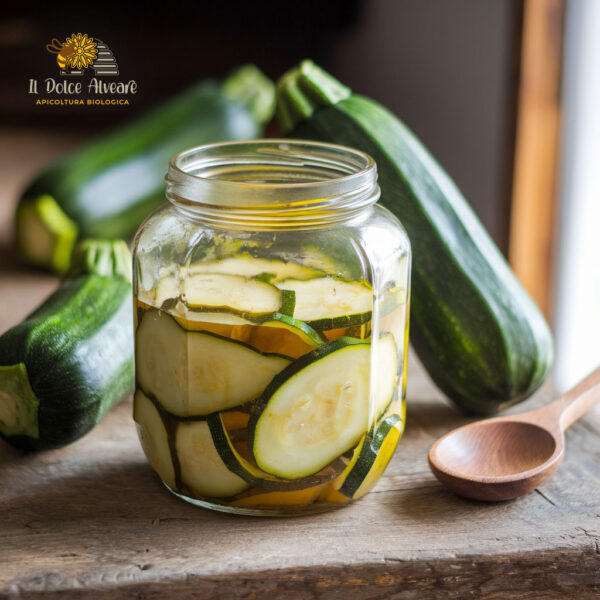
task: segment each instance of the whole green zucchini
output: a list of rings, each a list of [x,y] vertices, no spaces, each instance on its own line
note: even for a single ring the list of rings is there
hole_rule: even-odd
[[[0,336],[0,435],[10,443],[23,449],[40,450],[63,446],[79,438],[92,429],[116,403],[133,391],[133,322],[130,278],[131,264],[130,252],[123,241],[86,240],[76,248],[71,271],[55,292],[22,322]]]
[[[264,123],[271,118],[274,106],[274,84],[253,65],[240,68],[221,84],[211,81],[201,82],[161,105],[148,114],[93,141],[44,169],[26,188],[22,194],[16,213],[17,241],[20,255],[25,262],[60,272],[66,271],[75,241],[80,237],[105,237],[126,238],[133,235],[144,218],[164,201],[164,178],[170,158],[176,153],[193,146],[223,141],[261,137]]]
[[[411,341],[425,367],[438,387],[461,407],[482,414],[491,414],[528,397],[541,385],[552,363],[553,347],[551,332],[539,310],[520,284],[499,250],[455,184],[416,137],[401,121],[379,104],[365,97],[359,96],[310,61],[305,62],[282,77],[277,88],[277,114],[282,129],[293,137],[322,140],[354,147],[370,154],[377,162],[382,197],[380,202],[399,218],[407,230],[413,250],[411,317]]]

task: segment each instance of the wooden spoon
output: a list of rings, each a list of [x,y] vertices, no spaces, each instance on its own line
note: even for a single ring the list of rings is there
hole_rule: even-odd
[[[430,468],[439,481],[458,494],[478,500],[495,501],[512,499],[531,491],[551,476],[559,465],[564,455],[565,446],[564,431],[600,400],[600,367],[570,391],[544,407],[518,415],[487,419],[457,428],[444,435],[431,447],[428,457]]]

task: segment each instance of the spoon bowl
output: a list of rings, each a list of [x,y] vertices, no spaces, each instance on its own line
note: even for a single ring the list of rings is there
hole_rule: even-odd
[[[565,451],[564,430],[583,415],[595,404],[600,401],[600,369],[597,369],[572,390],[546,406],[520,415],[488,419],[463,426],[448,433],[438,440],[430,449],[428,457],[430,468],[439,481],[458,494],[478,500],[493,501],[513,499],[534,489],[553,474],[562,460]]]
[[[439,480],[456,493],[475,499],[490,501],[508,500],[533,490],[553,473],[560,463],[564,454],[564,445],[561,434],[557,440],[552,433],[536,424],[523,421],[494,419],[483,421],[456,429],[438,440],[429,453],[430,468]]]

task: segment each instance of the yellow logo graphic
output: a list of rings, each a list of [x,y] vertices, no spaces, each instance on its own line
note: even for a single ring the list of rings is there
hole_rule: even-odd
[[[89,67],[93,68],[96,75],[118,75],[119,71],[114,56],[106,44],[97,38],[90,37],[85,33],[77,33],[67,37],[63,43],[54,37],[46,47],[47,51],[56,55],[56,59],[62,75],[82,75],[84,70]]]

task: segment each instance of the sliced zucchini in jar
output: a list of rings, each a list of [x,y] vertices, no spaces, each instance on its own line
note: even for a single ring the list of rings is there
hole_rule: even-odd
[[[398,373],[400,367],[397,346],[393,334],[389,333],[384,333],[378,339],[374,349],[373,363],[375,367],[376,375],[373,381],[374,387],[374,411],[375,421],[383,415],[395,396],[399,380]]]
[[[250,456],[244,457],[240,446],[236,447],[231,438],[225,426],[225,421],[222,417],[223,413],[216,413],[208,416],[206,421],[211,432],[214,445],[223,461],[231,471],[243,479],[254,487],[269,491],[291,491],[309,488],[332,480],[346,467],[342,461],[336,461],[329,467],[310,477],[293,480],[284,479],[263,471],[251,461]]]
[[[252,278],[258,278],[269,283],[274,283],[289,278],[302,280],[322,275],[321,271],[292,262],[288,262],[278,259],[272,259],[256,258],[246,253],[224,259],[193,263],[189,268],[190,273],[213,273],[239,275]]]
[[[181,316],[177,313],[172,313],[174,319],[185,329],[189,331],[203,331],[213,333],[220,336],[243,342],[247,342],[250,337],[254,324],[246,319],[233,314],[225,313],[218,313],[186,311],[185,316]]]
[[[304,321],[313,328],[319,330],[330,330],[360,325],[370,320],[372,315],[373,293],[371,286],[363,281],[347,281],[329,276],[305,280],[288,279],[276,284],[283,290],[289,290],[295,292],[295,306],[293,314],[294,318]]]
[[[322,344],[323,340],[319,334],[305,323],[296,319],[278,313],[273,319],[252,328],[250,335],[247,341],[250,345],[262,352],[280,354],[294,359],[309,352]]]
[[[349,498],[358,499],[367,493],[375,484],[383,474],[396,448],[404,428],[404,422],[399,415],[394,414],[387,417],[378,425],[373,435],[367,435],[358,452],[357,458],[354,465],[350,465],[345,475],[340,476],[341,484],[339,488],[340,493]]]
[[[288,479],[294,479],[308,476],[319,471],[356,445],[364,433],[368,430],[371,350],[370,343],[348,338],[340,338],[323,345],[295,361],[274,378],[259,401],[262,411],[250,419],[251,447],[257,464],[263,471]]]
[[[218,498],[234,496],[249,488],[248,483],[230,471],[221,459],[214,445],[207,421],[197,421],[195,422],[182,422],[177,427],[175,445],[180,467],[182,485],[189,489],[193,497],[213,497]]]
[[[153,310],[145,313],[136,332],[136,376],[139,386],[146,392],[155,397],[168,412],[181,417],[208,415],[213,412],[232,408],[259,397],[273,377],[291,362],[280,356],[263,354],[244,344],[220,337],[212,333],[185,331],[166,313]]]
[[[244,507],[252,507],[293,506],[304,506],[314,502],[327,484],[322,484],[295,491],[274,491],[270,492],[250,493],[248,495],[231,502],[231,506]]]
[[[175,474],[167,432],[163,421],[157,409],[149,398],[139,390],[135,391],[133,405],[133,415],[142,448],[149,462],[157,473],[166,484],[175,490]]]
[[[321,344],[323,340],[319,334],[303,322],[279,313],[274,314],[268,321],[262,321],[258,324],[233,314],[196,312],[188,311],[184,317],[173,314],[175,320],[185,329],[191,331],[205,331],[246,343],[263,353],[273,353],[288,357],[295,358],[310,351]]]
[[[250,413],[233,410],[231,411],[223,411],[219,413],[221,417],[223,424],[227,431],[233,431],[247,428],[250,417]]]
[[[258,319],[268,317],[278,312],[285,314],[292,314],[294,309],[294,294],[286,293],[276,287],[265,282],[238,275],[210,273],[194,273],[187,276],[183,282],[183,300],[188,307],[210,312],[230,312],[249,319]]]

